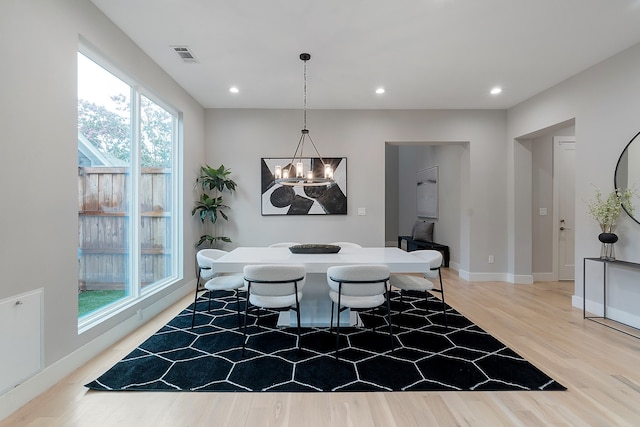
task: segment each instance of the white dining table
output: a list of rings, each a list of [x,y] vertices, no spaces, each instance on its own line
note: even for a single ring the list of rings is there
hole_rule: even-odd
[[[337,253],[329,254],[294,254],[286,247],[239,247],[216,260],[212,268],[218,273],[241,273],[245,265],[270,264],[304,264],[307,275],[300,304],[301,326],[314,327],[329,326],[331,317],[331,303],[326,276],[327,269],[332,266],[340,266],[358,264],[382,264],[387,265],[391,273],[420,273],[429,271],[429,265],[419,258],[398,248],[389,247],[343,248]],[[290,311],[281,313],[278,322],[278,326],[296,326],[296,312]],[[359,318],[355,312],[344,311],[341,315],[341,324],[348,323],[353,326],[360,325]]]

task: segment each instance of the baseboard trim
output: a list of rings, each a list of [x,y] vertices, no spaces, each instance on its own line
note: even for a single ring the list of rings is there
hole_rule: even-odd
[[[519,284],[533,284],[534,282],[534,276],[532,275],[519,275],[509,274],[508,277],[510,278],[506,281],[509,281],[510,283]]]
[[[557,276],[556,276],[552,273],[533,273],[533,280],[536,281],[543,282],[547,282],[558,281]]]
[[[503,273],[472,273],[466,272],[468,277],[467,281],[486,282],[495,281],[506,282],[510,281],[507,274]]]
[[[461,278],[468,281],[485,282],[494,281],[501,282],[505,282],[517,284],[533,284],[533,275],[517,275],[506,273],[471,273],[465,270],[459,269],[458,272]]]
[[[640,316],[608,306],[607,309],[607,318],[637,329],[640,329]],[[602,316],[605,308],[601,302],[586,300],[586,311],[591,316]],[[582,311],[583,309],[583,298],[579,296],[573,295],[572,298],[572,306],[578,308]]]
[[[33,399],[44,392],[113,344],[123,338],[191,292],[195,286],[195,280],[181,286],[166,296],[149,306],[143,309],[141,318],[137,313],[117,325],[58,361],[48,366],[28,380],[0,396],[0,420],[4,419]]]

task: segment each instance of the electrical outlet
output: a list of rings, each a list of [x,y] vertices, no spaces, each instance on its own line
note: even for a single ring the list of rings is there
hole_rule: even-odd
[[[494,262],[494,255],[489,255],[488,259],[488,263],[491,264],[495,263]]]
[[[540,216],[544,216],[548,215],[548,213],[547,208],[539,208],[539,214]]]
[[[358,215],[361,216],[366,216],[366,208],[358,208]]]

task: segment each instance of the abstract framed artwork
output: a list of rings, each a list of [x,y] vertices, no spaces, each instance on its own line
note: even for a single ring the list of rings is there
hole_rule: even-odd
[[[280,164],[285,170],[291,162],[291,158],[261,158],[261,212],[263,216],[280,215],[347,215],[347,158],[342,157],[321,159],[311,157],[301,159],[304,164],[305,170],[313,170],[324,171],[323,162],[332,166],[335,183],[331,186],[301,187],[295,187],[282,185],[275,182],[274,174],[275,166]]]
[[[438,219],[438,166],[434,166],[429,168],[424,169],[417,172],[417,189],[416,193],[417,197],[417,216],[423,218]]]

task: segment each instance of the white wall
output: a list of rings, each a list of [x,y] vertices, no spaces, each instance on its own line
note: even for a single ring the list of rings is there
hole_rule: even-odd
[[[388,246],[397,246],[397,236],[401,234],[399,231],[399,212],[401,208],[399,200],[399,192],[400,188],[399,177],[399,146],[395,145],[387,144],[385,150],[385,241]]]
[[[135,315],[136,310],[145,308],[194,279],[193,263],[194,255],[193,242],[197,232],[190,221],[185,226],[184,258],[186,269],[185,280],[81,335],[77,333],[77,245],[78,239],[77,210],[77,119],[76,60],[79,36],[83,36],[106,56],[158,94],[164,100],[184,113],[184,157],[186,178],[183,187],[185,202],[184,216],[188,218],[193,201],[192,192],[194,173],[203,154],[204,110],[87,0],[54,0],[46,1],[22,0],[0,2],[0,38],[5,41],[0,66],[0,128],[2,132],[2,154],[0,158],[0,198],[2,205],[0,212],[0,266],[1,276],[0,299],[42,287],[44,291],[44,360],[46,368],[59,362],[95,338],[99,338]]]
[[[638,112],[640,108],[640,83],[637,72],[640,67],[640,45],[636,45],[513,108],[508,111],[508,138],[507,142],[509,183],[513,182],[509,189],[509,253],[512,257],[508,268],[514,275],[531,271],[526,246],[530,240],[517,238],[520,232],[524,233],[530,216],[530,187],[519,173],[526,167],[518,156],[519,144],[514,139],[548,127],[575,118],[576,154],[576,208],[576,281],[574,306],[582,307],[582,260],[586,257],[597,257],[601,249],[597,238],[599,226],[586,212],[586,202],[592,198],[594,185],[606,191],[613,189],[613,176],[617,159],[627,143],[639,130]],[[640,290],[636,285],[637,275],[622,271],[626,274],[613,274],[611,286],[614,294],[612,312],[620,318],[624,317],[640,326]],[[617,229],[620,239],[616,246],[617,259],[636,261],[640,259],[640,226],[623,213]],[[595,267],[588,274],[594,279],[588,284],[587,295],[595,295],[601,275]]]
[[[238,184],[238,193],[230,200],[232,220],[225,227],[224,234],[233,237],[234,243],[228,247],[240,245],[267,245],[276,241],[326,242],[340,240],[356,241],[366,246],[379,246],[385,244],[385,142],[410,144],[425,141],[452,143],[469,142],[469,171],[463,171],[470,188],[460,196],[460,229],[466,240],[459,260],[463,274],[503,274],[506,270],[506,197],[504,144],[506,124],[504,111],[368,110],[308,110],[309,130],[322,155],[348,157],[348,216],[260,216],[260,157],[291,157],[298,139],[302,112],[293,110],[207,110],[206,161],[215,166],[222,163],[233,171],[232,175]],[[487,264],[488,254],[495,254],[496,264]],[[356,210],[361,207],[366,208],[367,216],[358,216]]]
[[[532,154],[532,204],[531,208],[532,226],[532,273],[534,277],[543,273],[551,273],[553,269],[553,194],[553,137],[546,135],[529,141],[528,147]],[[540,208],[547,208],[547,216],[539,215]]]

